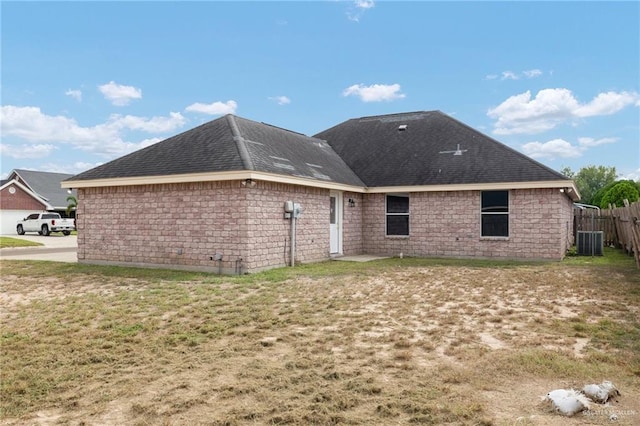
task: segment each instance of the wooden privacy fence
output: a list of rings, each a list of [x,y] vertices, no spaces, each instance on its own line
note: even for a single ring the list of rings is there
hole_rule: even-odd
[[[610,206],[608,209],[603,209],[589,208],[584,206],[578,205],[574,209],[574,239],[579,231],[603,231],[603,242],[605,245],[612,246],[623,249],[629,254],[634,256],[638,268],[640,268],[640,201],[631,204],[626,199],[623,207]]]

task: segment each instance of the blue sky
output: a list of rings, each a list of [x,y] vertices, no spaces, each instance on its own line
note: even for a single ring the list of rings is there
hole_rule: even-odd
[[[621,177],[640,179],[640,2],[387,2],[362,0],[313,2],[1,2],[1,177],[16,168],[69,173],[78,173],[229,113],[312,135],[348,119],[365,116],[423,110],[439,110],[559,171],[565,165],[576,171],[587,165],[615,166]]]

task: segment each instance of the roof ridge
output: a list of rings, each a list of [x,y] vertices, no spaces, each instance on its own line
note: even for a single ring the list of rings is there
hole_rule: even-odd
[[[238,126],[235,120],[235,116],[229,113],[226,117],[229,125],[232,131],[233,139],[236,143],[237,148],[244,166],[246,170],[254,170],[253,162],[252,161],[245,140],[241,134]]]
[[[296,131],[278,126],[269,123],[263,122],[259,122],[262,124],[271,127],[288,132],[303,136],[308,137],[312,137],[300,132],[296,132]]]
[[[382,118],[389,117],[409,115],[424,114],[437,112],[441,112],[438,110],[427,111],[425,110],[419,110],[417,111],[404,112],[400,113],[383,114],[368,116],[364,116],[356,118],[351,119],[354,120],[369,120]]]

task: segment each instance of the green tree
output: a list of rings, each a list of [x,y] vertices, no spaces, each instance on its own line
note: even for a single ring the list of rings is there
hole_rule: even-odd
[[[560,173],[564,175],[566,177],[572,179],[575,177],[575,172],[568,166],[564,166],[560,171]]]
[[[606,185],[598,190],[594,195],[591,200],[590,199],[592,205],[597,206],[601,206],[603,197],[606,192],[610,190],[613,186],[617,184],[619,181],[615,181]]]
[[[616,181],[616,175],[617,175],[615,167],[595,166],[592,165],[582,168],[577,172],[573,178],[580,193],[582,202],[586,204],[593,204],[593,198],[600,189]]]
[[[68,204],[66,211],[68,217],[69,216],[70,216],[72,210],[75,210],[77,207],[77,199],[75,196],[71,195],[72,196],[68,196],[66,200]]]
[[[636,201],[640,198],[640,194],[634,181],[628,180],[622,180],[617,182],[606,191],[603,196],[600,205],[601,208],[608,208],[609,204],[619,207],[624,206],[623,200],[627,200],[631,203]]]

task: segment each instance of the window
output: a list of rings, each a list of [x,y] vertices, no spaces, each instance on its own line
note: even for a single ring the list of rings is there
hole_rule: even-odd
[[[481,194],[481,237],[509,237],[509,191],[483,191]]]
[[[409,195],[395,194],[395,195],[386,195],[386,236],[409,236]]]

